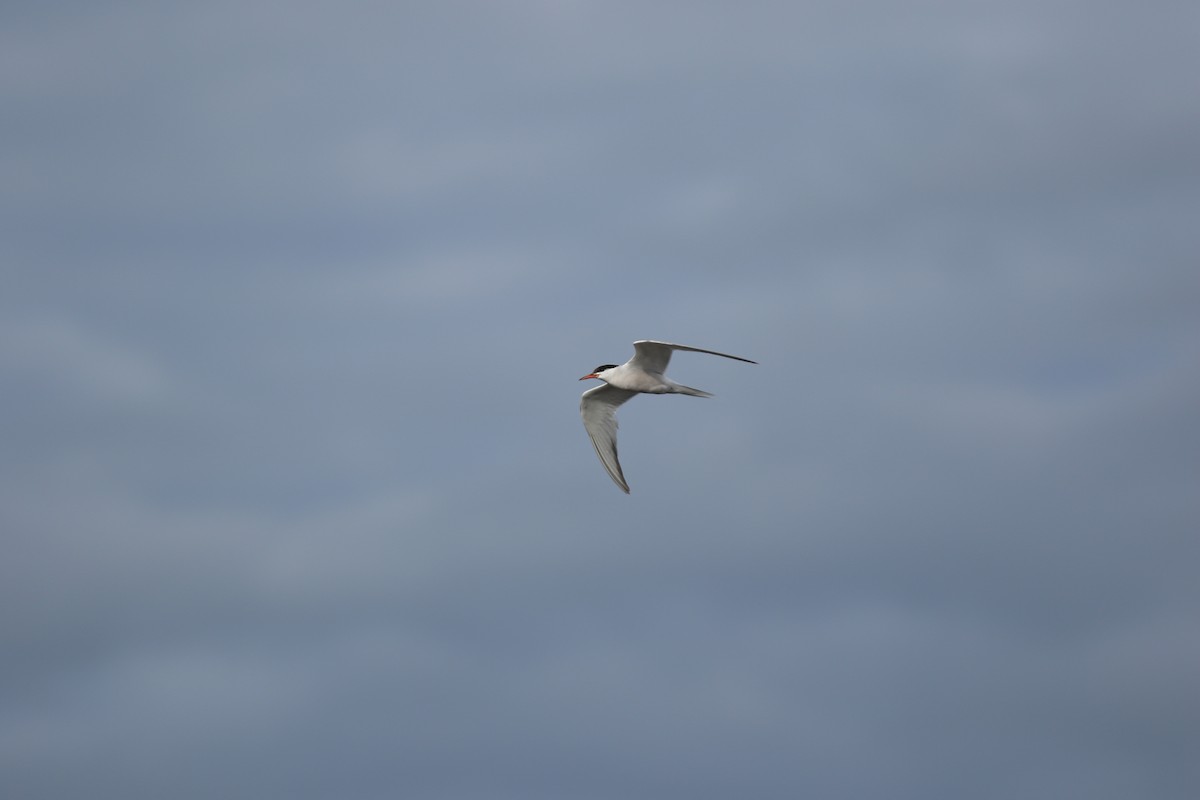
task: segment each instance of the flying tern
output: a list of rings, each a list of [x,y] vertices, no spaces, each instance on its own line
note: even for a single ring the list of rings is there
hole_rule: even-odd
[[[623,365],[604,364],[578,380],[599,379],[605,383],[587,391],[581,397],[580,410],[584,426],[601,462],[614,482],[628,495],[630,491],[618,460],[616,441],[617,424],[616,409],[637,394],[681,394],[700,397],[712,397],[710,393],[676,383],[664,376],[673,351],[699,352],[755,364],[755,361],[719,352],[677,344],[648,340],[634,341],[635,356]]]

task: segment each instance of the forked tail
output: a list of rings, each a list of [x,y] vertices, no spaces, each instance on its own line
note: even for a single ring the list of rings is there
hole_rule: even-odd
[[[675,393],[677,393],[699,397],[712,397],[713,395],[705,391],[677,384],[674,384]]]

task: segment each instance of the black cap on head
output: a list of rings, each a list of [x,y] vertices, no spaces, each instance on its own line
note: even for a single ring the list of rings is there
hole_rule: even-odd
[[[593,370],[593,374],[597,374],[602,372],[606,370],[615,368],[619,365],[609,364],[601,365],[597,367]]]

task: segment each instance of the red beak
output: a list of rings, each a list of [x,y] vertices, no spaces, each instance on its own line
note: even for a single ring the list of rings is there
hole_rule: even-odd
[[[596,373],[592,373],[582,377],[579,379],[580,381],[588,379],[597,378],[598,380],[598,375],[594,374]]]

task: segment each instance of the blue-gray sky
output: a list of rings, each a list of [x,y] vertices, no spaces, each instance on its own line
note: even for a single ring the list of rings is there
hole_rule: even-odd
[[[0,15],[0,382],[0,794],[12,798],[664,799],[786,798],[1190,800],[1200,795],[1200,368],[1200,13],[1195,3],[999,2],[217,2],[7,3]],[[624,497],[602,472],[578,420],[579,376],[601,363],[625,361],[635,338],[661,338],[750,357],[760,366],[680,353],[671,374],[716,398],[644,397],[622,408],[622,460],[634,493]]]

